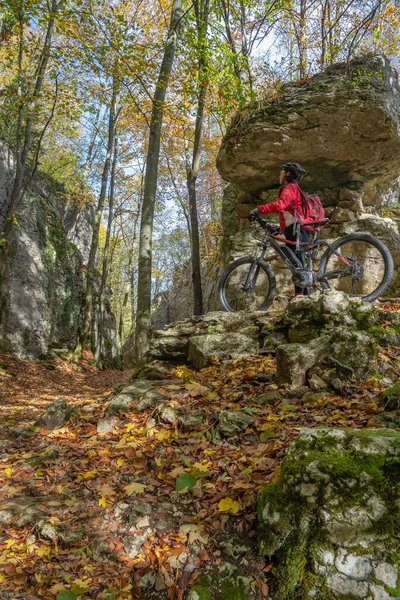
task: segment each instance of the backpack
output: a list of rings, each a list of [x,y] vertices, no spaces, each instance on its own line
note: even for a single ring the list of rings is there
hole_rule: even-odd
[[[302,198],[302,204],[303,218],[305,222],[317,222],[322,220],[325,218],[325,214],[323,206],[320,198],[316,195],[309,195],[301,190],[300,191]],[[306,226],[301,226],[308,233],[318,232],[322,230],[323,226],[316,227]]]

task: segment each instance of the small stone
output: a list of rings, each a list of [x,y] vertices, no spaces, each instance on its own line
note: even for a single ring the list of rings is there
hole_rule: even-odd
[[[309,384],[311,388],[315,391],[318,391],[323,390],[327,387],[325,383],[317,374],[314,374],[309,377]]]
[[[173,407],[164,406],[159,412],[159,418],[162,423],[173,425],[177,420],[179,415],[178,411],[172,408]]]
[[[0,524],[4,526],[5,527],[10,527],[13,516],[13,512],[10,510],[5,509],[0,511]]]
[[[375,567],[374,572],[375,577],[386,585],[391,588],[396,588],[398,580],[398,571],[396,566],[388,563],[380,563]]]
[[[141,400],[134,406],[130,409],[139,412],[143,412],[160,404],[165,400],[165,396],[156,389],[152,389],[145,393]]]
[[[184,414],[179,417],[179,423],[183,431],[189,431],[202,424],[204,418],[202,413],[195,413],[193,414]]]
[[[139,529],[144,529],[150,526],[150,521],[148,516],[145,516],[141,518],[136,522],[136,527]]]
[[[273,405],[277,402],[283,401],[282,400],[282,395],[277,391],[267,391],[260,395],[255,398],[254,402],[261,405]]]
[[[226,437],[234,436],[242,432],[251,424],[252,420],[251,416],[241,411],[229,410],[231,411],[221,411],[218,415],[218,433]]]
[[[59,537],[62,542],[65,546],[71,546],[81,541],[85,536],[86,532],[84,526],[80,526],[73,530],[59,531]]]
[[[273,381],[275,377],[275,373],[261,373],[256,375],[255,380],[261,382],[268,383]]]
[[[104,418],[99,421],[97,425],[97,432],[101,434],[105,433],[109,433],[113,431],[115,429],[117,422],[118,424],[118,419],[116,418]]]
[[[133,383],[123,387],[122,391],[118,392],[112,399],[106,410],[105,415],[106,418],[118,413],[119,412],[128,412],[133,409],[136,401],[144,397],[146,393],[155,388],[154,383],[146,380],[138,380]]]
[[[58,531],[56,527],[51,523],[44,523],[40,528],[39,530],[41,537],[47,540],[53,541],[58,535]]]
[[[44,412],[35,422],[35,426],[43,428],[48,430],[52,430],[63,427],[73,414],[73,409],[67,403],[64,398],[57,398]]]
[[[329,336],[322,336],[307,343],[302,344],[298,343],[294,344],[284,344],[278,347],[277,352],[277,366],[276,381],[278,385],[287,384],[294,388],[304,385],[306,378],[306,372],[317,363],[324,352],[328,349],[329,343]]]
[[[337,377],[335,378],[333,378],[330,382],[330,384],[335,391],[339,393],[341,393],[343,389],[344,385],[343,381]]]
[[[140,553],[141,548],[144,543],[147,539],[150,532],[152,531],[148,529],[141,534],[135,534],[129,537],[122,538],[122,541],[125,551],[129,557],[133,559],[137,557]]]
[[[135,500],[137,501],[133,502],[130,508],[129,523],[136,525],[137,521],[144,516],[150,516],[152,513],[152,509],[151,505],[140,500]]]

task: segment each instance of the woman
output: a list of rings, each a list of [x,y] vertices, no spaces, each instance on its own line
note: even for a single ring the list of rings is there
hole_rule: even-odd
[[[281,171],[279,181],[281,188],[280,188],[277,201],[269,204],[260,205],[248,215],[251,221],[257,214],[272,213],[279,213],[279,218],[280,230],[283,232],[287,240],[296,242],[295,221],[303,218],[302,197],[298,182],[303,177],[306,175],[306,171],[297,163],[288,162],[280,166]],[[296,296],[310,294],[310,288],[301,288],[295,285],[295,292]],[[309,242],[309,237],[306,231],[300,228],[300,242]],[[300,260],[303,260],[303,255],[299,253]],[[294,248],[289,243],[288,246]]]

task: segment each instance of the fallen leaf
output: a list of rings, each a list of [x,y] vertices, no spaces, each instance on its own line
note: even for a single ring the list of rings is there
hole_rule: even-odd
[[[194,524],[184,524],[178,529],[180,534],[188,536],[188,543],[191,544],[196,541],[206,544],[208,541],[208,535],[204,528],[200,525]]]
[[[176,485],[175,487],[176,491],[181,491],[185,488],[191,489],[192,488],[196,485],[198,478],[194,477],[194,476],[187,473],[181,473],[176,480]]]
[[[224,512],[229,512],[235,514],[240,510],[240,503],[228,497],[223,499],[218,503],[218,507],[219,511]]]
[[[130,496],[134,494],[139,494],[144,493],[144,491],[146,487],[146,485],[134,482],[125,487],[125,492],[127,496]]]

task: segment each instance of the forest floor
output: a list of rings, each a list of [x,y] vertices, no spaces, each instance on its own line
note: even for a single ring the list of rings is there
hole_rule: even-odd
[[[5,432],[10,426],[21,427],[31,426],[48,405],[52,403],[57,397],[62,397],[77,410],[95,398],[106,400],[117,383],[128,380],[130,371],[112,370],[100,371],[92,361],[93,357],[90,353],[84,352],[82,361],[78,364],[67,358],[60,358],[43,361],[32,361],[20,360],[8,354],[0,352],[0,402],[2,417],[0,424],[0,438],[4,436]]]
[[[397,383],[400,379],[399,348],[380,348],[378,371],[363,381],[348,381],[341,394],[323,390],[305,403],[296,393],[264,403],[258,399],[266,392],[279,391],[269,378],[276,368],[274,356],[256,356],[219,363],[197,372],[183,366],[176,369],[170,382],[154,382],[165,399],[164,405],[188,415],[203,410],[209,420],[185,432],[176,423],[165,424],[154,410],[125,413],[110,433],[98,433],[97,427],[115,385],[130,378],[131,372],[98,371],[87,355],[79,366],[61,359],[43,362],[19,361],[7,355],[0,356],[0,401],[3,412],[0,437],[0,512],[5,526],[0,532],[0,573],[1,599],[48,600],[103,599],[118,600],[132,598],[181,600],[205,568],[217,567],[224,561],[233,563],[248,577],[256,600],[269,599],[268,580],[273,565],[257,553],[256,498],[262,488],[279,477],[280,465],[289,445],[303,428],[326,427],[376,428],[383,408],[379,406],[380,393],[386,386],[380,373]],[[53,431],[37,430],[31,425],[47,405],[60,395],[79,411],[66,426]],[[217,434],[220,410],[237,411],[249,417],[249,424],[234,436]],[[9,438],[10,426],[31,427],[28,437]],[[140,539],[136,552],[131,550]]]

